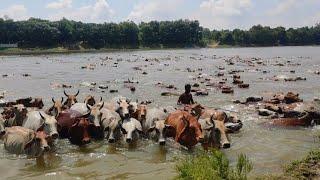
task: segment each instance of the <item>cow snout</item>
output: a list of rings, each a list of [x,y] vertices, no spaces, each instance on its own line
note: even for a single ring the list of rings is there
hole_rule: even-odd
[[[160,140],[159,143],[162,147],[163,146],[166,144],[166,141],[164,140]]]
[[[225,149],[230,148],[230,143],[225,143],[221,146]]]
[[[126,141],[127,143],[131,143],[132,141],[132,139],[131,138],[127,138]]]
[[[124,118],[129,118],[130,114],[128,113],[127,112],[124,116],[126,117]]]
[[[50,136],[54,139],[58,139],[59,135],[58,133],[54,133]]]
[[[4,130],[0,132],[0,137],[4,135],[5,135],[5,130]]]
[[[146,115],[144,114],[140,116],[142,117],[140,118],[145,119],[146,117]]]
[[[50,150],[50,148],[47,144],[45,147],[44,145],[44,151],[46,152]]]
[[[115,143],[115,139],[111,138],[113,139],[109,139],[108,142],[111,143]]]
[[[90,138],[84,138],[83,140],[83,144],[87,144],[90,143]]]
[[[202,136],[198,138],[198,142],[203,143],[204,141],[204,137]]]

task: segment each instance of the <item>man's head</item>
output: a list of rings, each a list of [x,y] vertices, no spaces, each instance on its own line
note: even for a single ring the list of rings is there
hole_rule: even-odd
[[[191,85],[190,84],[186,84],[185,87],[185,91],[186,93],[190,93],[191,91]]]

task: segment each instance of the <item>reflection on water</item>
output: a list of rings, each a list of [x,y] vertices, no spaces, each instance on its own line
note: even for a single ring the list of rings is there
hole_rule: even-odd
[[[235,112],[244,123],[244,127],[239,133],[230,135],[231,148],[224,151],[233,164],[240,153],[246,153],[254,163],[254,174],[279,172],[283,164],[302,156],[311,149],[319,147],[318,139],[319,127],[286,129],[265,126],[266,119],[258,117],[255,108],[232,104],[232,100],[254,95],[266,95],[281,91],[296,91],[306,101],[320,96],[320,76],[312,74],[313,70],[319,70],[320,47],[279,47],[275,48],[245,48],[211,49],[167,50],[120,52],[88,54],[79,54],[39,56],[13,56],[0,58],[0,75],[9,74],[7,78],[0,77],[0,91],[6,91],[7,101],[20,97],[37,96],[43,97],[46,107],[51,105],[51,97],[58,99],[63,95],[63,89],[50,87],[53,82],[69,84],[73,86],[68,92],[75,92],[80,89],[80,102],[88,93],[107,100],[119,94],[137,100],[150,100],[154,102],[149,106],[171,106],[176,104],[177,97],[160,97],[161,92],[168,90],[154,86],[158,82],[175,85],[178,89],[172,92],[182,92],[185,83],[200,83],[194,77],[209,75],[216,75],[218,71],[217,67],[222,66],[226,67],[225,74],[230,70],[238,69],[246,71],[241,74],[241,79],[250,84],[250,89],[236,89],[234,94],[222,94],[214,88],[209,89],[209,96],[199,97],[194,97],[195,100],[207,106],[220,108]],[[57,140],[55,151],[36,159],[13,155],[5,152],[2,143],[0,147],[0,170],[1,178],[64,179],[75,178],[84,179],[88,178],[105,179],[149,179],[153,177],[160,179],[167,179],[176,175],[174,166],[177,159],[193,153],[182,148],[171,141],[164,146],[160,146],[155,142],[148,140],[143,140],[131,145],[121,142],[114,144],[109,144],[106,140],[92,142],[91,144],[80,147],[69,144],[68,140]],[[260,57],[268,65],[251,68],[241,63],[237,63],[233,66],[227,66],[223,60],[236,55],[245,59],[253,57]],[[276,75],[306,77],[308,81],[286,82],[275,82],[267,79]],[[99,85],[106,85],[110,88],[104,91],[97,88],[91,89],[78,85],[82,82],[95,82]],[[139,81],[139,84],[132,84],[137,88],[133,94],[122,82],[129,79]],[[301,63],[303,66],[288,66],[280,67],[271,65],[276,61],[285,62],[289,60],[293,63]],[[96,64],[95,70],[84,70],[79,67],[89,63]],[[111,89],[116,89],[120,92],[116,94],[107,93]],[[135,71],[132,67],[140,67],[143,71]],[[23,77],[24,72],[32,75],[27,78]],[[106,56],[113,59],[102,62]],[[156,59],[160,61],[145,61],[145,59]],[[116,61],[119,67],[113,67]],[[295,70],[295,74],[290,73],[290,70]],[[187,68],[193,71],[188,73]],[[198,145],[195,149],[201,149]]]

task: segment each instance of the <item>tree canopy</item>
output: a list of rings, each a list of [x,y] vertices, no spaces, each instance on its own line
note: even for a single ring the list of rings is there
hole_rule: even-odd
[[[228,45],[251,46],[297,45],[309,45],[320,44],[320,25],[318,24],[312,27],[292,28],[287,29],[282,27],[271,28],[267,26],[256,25],[248,30],[243,30],[237,29],[216,31],[201,27],[198,21],[183,20],[169,21],[158,21],[144,22],[137,24],[131,21],[127,21],[119,23],[104,23],[100,24],[94,23],[85,23],[68,20],[64,18],[59,21],[51,21],[33,18],[23,21],[15,21],[8,19],[0,19],[0,44],[16,43],[22,48],[32,48],[36,47],[45,48],[56,47],[77,48],[81,47],[86,48],[127,48],[150,47],[194,47],[205,46],[206,43],[217,42]]]

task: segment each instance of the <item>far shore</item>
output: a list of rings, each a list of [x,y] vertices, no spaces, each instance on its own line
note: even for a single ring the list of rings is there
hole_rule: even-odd
[[[62,48],[29,48],[25,49],[19,48],[12,48],[0,49],[0,56],[22,55],[36,55],[57,54],[62,54],[83,53],[99,53],[106,52],[127,51],[137,51],[158,50],[165,50],[186,49],[199,49],[203,48],[214,49],[237,48],[257,48],[278,47],[298,47],[296,46],[240,46],[222,45],[218,45],[214,47],[190,47],[182,48],[184,47],[168,48],[144,48],[146,47],[138,48],[113,48],[91,49],[85,49],[73,50]],[[309,46],[313,47],[317,47],[320,45],[306,45],[306,47]]]

